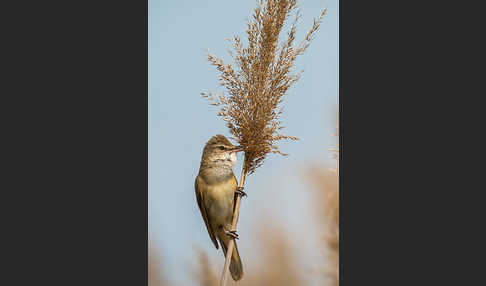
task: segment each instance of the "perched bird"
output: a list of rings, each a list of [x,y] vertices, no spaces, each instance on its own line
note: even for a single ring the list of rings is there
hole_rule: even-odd
[[[234,146],[225,136],[218,134],[210,139],[204,147],[198,175],[195,180],[195,191],[198,205],[210,237],[217,250],[218,248],[218,240],[226,257],[227,247],[231,238],[238,238],[236,232],[232,230],[232,223],[236,193],[246,195],[241,188],[237,187],[237,181],[233,171],[235,165],[237,160],[236,153],[244,149],[240,146]],[[240,280],[243,274],[242,264],[237,247],[235,242],[230,265],[230,273],[234,281]]]

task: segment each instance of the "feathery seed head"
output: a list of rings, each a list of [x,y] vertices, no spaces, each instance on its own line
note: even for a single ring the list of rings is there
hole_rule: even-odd
[[[291,70],[297,57],[305,52],[311,41],[314,34],[318,29],[326,9],[321,13],[311,29],[300,44],[294,45],[297,21],[300,16],[298,12],[292,24],[286,40],[279,44],[279,36],[285,22],[293,11],[297,9],[297,0],[258,0],[252,17],[248,22],[247,34],[248,38],[248,45],[244,47],[239,37],[235,36],[231,42],[235,53],[230,53],[234,61],[236,69],[230,64],[224,64],[223,60],[208,53],[208,60],[220,73],[220,84],[227,88],[228,94],[220,94],[215,97],[210,93],[202,93],[202,96],[210,100],[212,105],[221,106],[218,114],[224,121],[237,142],[244,147],[245,155],[244,169],[247,174],[253,173],[257,167],[261,166],[268,153],[275,153],[287,155],[279,151],[276,142],[283,139],[299,140],[295,137],[278,133],[282,128],[280,117],[282,113],[282,97],[293,83],[299,79],[301,73],[293,74]]]

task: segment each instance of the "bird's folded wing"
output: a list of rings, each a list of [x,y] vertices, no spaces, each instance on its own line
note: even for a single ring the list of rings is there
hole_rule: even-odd
[[[218,248],[218,244],[210,225],[208,221],[208,217],[206,208],[203,202],[203,196],[204,194],[200,191],[202,190],[205,183],[198,175],[195,180],[195,191],[198,205],[205,223],[207,229],[210,237],[216,248],[217,250]]]

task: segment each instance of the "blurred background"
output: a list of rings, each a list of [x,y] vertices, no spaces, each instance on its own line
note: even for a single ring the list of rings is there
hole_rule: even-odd
[[[221,249],[216,250],[209,237],[196,202],[194,191],[194,179],[198,172],[203,146],[209,138],[216,134],[230,135],[223,121],[216,115],[217,109],[199,95],[204,91],[217,92],[226,91],[218,85],[218,72],[206,59],[207,50],[230,63],[228,38],[236,34],[245,40],[246,20],[252,15],[255,1],[223,1],[149,0],[148,87],[148,153],[149,285],[217,285],[224,261]],[[296,62],[295,71],[304,70],[303,77],[284,95],[283,134],[299,137],[300,141],[280,141],[280,150],[290,156],[269,155],[262,166],[245,180],[245,190],[249,196],[242,199],[237,230],[240,238],[237,242],[243,263],[245,275],[236,285],[337,285],[338,215],[338,163],[336,158],[338,105],[338,0],[322,1],[299,1],[302,16],[297,26],[297,43],[301,40],[322,9],[328,9],[318,33],[307,51]],[[234,174],[240,177],[242,153]]]

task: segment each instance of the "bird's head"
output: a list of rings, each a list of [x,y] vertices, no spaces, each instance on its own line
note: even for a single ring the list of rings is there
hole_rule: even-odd
[[[225,136],[218,134],[210,139],[206,144],[204,148],[202,157],[201,164],[205,164],[215,166],[221,165],[222,166],[228,166],[232,168],[236,165],[236,159],[237,161],[236,153],[245,149],[241,146],[236,146],[231,143]]]

